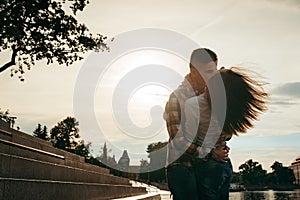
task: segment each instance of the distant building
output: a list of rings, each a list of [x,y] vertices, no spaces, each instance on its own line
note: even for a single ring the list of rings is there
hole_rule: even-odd
[[[130,165],[130,159],[127,150],[124,150],[122,155],[118,162],[119,169],[122,173],[122,175],[129,178],[134,180],[138,180],[139,178],[140,170],[140,166],[136,165]]]
[[[109,165],[114,167],[118,165],[115,159],[115,155],[112,156],[114,157],[108,157],[108,161]]]
[[[120,168],[121,171],[129,172],[129,166],[130,160],[128,155],[127,150],[124,150],[122,155],[118,162],[118,164]]]
[[[129,178],[134,180],[138,180],[139,178],[140,170],[140,166],[136,165],[132,165],[134,166],[129,166]]]
[[[292,169],[295,176],[295,184],[296,184],[300,185],[300,156],[298,156],[292,163],[290,167],[288,168]]]

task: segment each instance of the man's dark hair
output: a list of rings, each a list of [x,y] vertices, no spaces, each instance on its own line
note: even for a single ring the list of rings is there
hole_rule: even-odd
[[[214,61],[215,63],[218,59],[216,53],[209,49],[205,48],[198,48],[200,49],[196,49],[192,52],[191,57],[191,62],[195,61],[197,63],[204,63],[204,64]]]

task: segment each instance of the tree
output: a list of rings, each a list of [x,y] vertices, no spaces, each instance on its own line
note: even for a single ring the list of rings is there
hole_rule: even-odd
[[[140,161],[140,173],[139,178],[142,180],[148,180],[149,178],[149,164],[147,160],[143,159],[141,160]]]
[[[83,157],[88,158],[90,155],[89,156],[90,152],[90,148],[91,144],[90,142],[87,144],[85,144],[84,140],[79,140],[76,145],[74,149],[74,152],[72,152]]]
[[[75,118],[71,117],[67,117],[67,118],[60,122],[53,128],[50,131],[51,141],[55,147],[72,152],[74,153],[75,151],[76,146],[80,145],[79,140],[80,136],[79,135],[79,128],[78,130],[79,123]]]
[[[150,176],[150,180],[153,181],[163,181],[166,179],[165,174],[165,168],[164,168],[166,161],[167,150],[166,145],[169,143],[167,142],[156,142],[158,143],[153,143],[148,145],[147,149],[147,153],[149,153],[148,157],[150,158],[149,170],[151,171]]]
[[[55,147],[59,148],[78,155],[85,157],[85,159],[94,162],[93,159],[92,155],[90,155],[90,149],[91,143],[85,144],[84,140],[81,139],[79,133],[79,128],[78,130],[79,122],[73,117],[67,117],[67,118],[60,122],[54,127],[50,130],[50,140]]]
[[[295,177],[293,171],[287,167],[284,167],[283,164],[277,161],[275,161],[271,167],[273,171],[271,174],[271,179],[273,184],[278,185],[292,185],[295,180]]]
[[[62,7],[66,0],[0,0],[0,52],[7,50],[11,50],[11,59],[0,67],[0,73],[14,66],[11,71],[11,76],[18,74],[21,81],[24,81],[23,76],[25,69],[30,70],[37,60],[47,59],[47,65],[55,61],[59,64],[66,64],[67,66],[78,60],[82,59],[81,53],[91,50],[102,51],[108,48],[104,41],[107,38],[99,34],[93,36],[85,25],[79,23],[75,17],[78,11],[83,11],[89,0],[68,0],[72,14],[66,14]]]
[[[47,127],[45,125],[42,129],[42,125],[40,124],[39,123],[37,127],[33,132],[34,136],[42,139],[48,141],[50,139],[48,135]]]
[[[232,176],[231,183],[242,183],[242,177],[240,173],[234,172],[233,172]]]
[[[239,166],[239,169],[242,176],[243,181],[245,184],[246,185],[262,185],[265,183],[266,179],[266,170],[262,169],[262,165],[257,162],[253,162],[252,158],[243,164]]]

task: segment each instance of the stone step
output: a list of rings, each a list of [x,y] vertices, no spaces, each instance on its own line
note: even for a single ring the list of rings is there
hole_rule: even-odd
[[[22,145],[36,149],[63,156],[64,157],[70,160],[84,162],[84,158],[79,156],[62,150],[57,148],[53,147],[52,143],[49,142],[33,136],[31,135],[26,134],[16,130],[8,128],[4,129],[1,126],[0,131],[0,139],[1,139],[12,142],[17,144]]]
[[[0,153],[0,177],[18,178],[25,179],[34,179],[49,180],[58,181],[81,182],[98,183],[107,184],[130,185],[129,179],[124,178],[115,176],[105,173],[101,173],[73,167],[41,161],[29,158],[20,157],[20,156],[11,155]]]
[[[18,199],[27,200],[37,199],[40,200],[53,200],[57,199],[72,200],[78,199],[91,200],[112,199],[132,196],[139,195],[147,193],[145,188],[120,185],[99,184],[93,183],[66,182],[58,181],[24,179],[4,178],[0,178],[0,199],[11,200],[20,200]]]
[[[97,166],[89,164],[84,162],[85,161],[81,162],[75,160],[71,160],[65,157],[60,154],[56,154],[51,152],[48,152],[43,150],[37,149],[24,145],[12,142],[6,140],[0,139],[0,152],[5,154],[19,156],[25,158],[30,158],[36,160],[43,161],[55,164],[63,165],[72,167],[79,168],[86,170],[93,171],[100,173],[104,173],[109,174],[109,169],[107,169]]]
[[[161,195],[158,193],[159,194],[155,193],[147,193],[149,194],[140,195],[129,197],[114,199],[115,200],[162,200]]]

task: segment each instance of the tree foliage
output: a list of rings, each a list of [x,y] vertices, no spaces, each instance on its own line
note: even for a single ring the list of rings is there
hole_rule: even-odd
[[[263,169],[261,164],[260,164],[257,162],[250,159],[243,164],[239,166],[239,169],[242,176],[243,180],[246,185],[262,185],[265,183],[266,179],[266,170]]]
[[[273,171],[272,172],[267,174],[266,172],[258,162],[255,162],[251,159],[239,166],[240,174],[242,177],[242,181],[239,182],[244,182],[246,186],[252,186],[254,185],[259,186],[265,185],[263,186],[268,186],[272,188],[276,188],[284,186],[291,186],[295,180],[295,177],[293,171],[287,167],[284,167],[283,164],[277,161],[274,162],[271,167]]]
[[[164,168],[166,161],[167,150],[166,145],[169,143],[167,142],[156,142],[158,143],[153,143],[148,145],[147,149],[147,153],[149,153],[148,157],[150,158],[149,169],[151,171],[150,176],[150,181],[161,182],[161,181],[165,181],[166,177],[165,176],[165,168]],[[159,168],[159,169],[154,171],[152,170],[156,169]]]
[[[64,64],[69,65],[78,60],[82,59],[81,53],[91,50],[103,50],[108,48],[104,42],[106,38],[102,35],[98,34],[93,36],[89,31],[85,24],[79,23],[75,17],[78,11],[83,11],[89,0],[68,0],[69,7],[71,10],[70,14],[67,14],[63,7],[67,0],[0,0],[0,51],[11,50],[11,59],[0,67],[0,73],[13,66],[11,73],[11,77],[15,74],[19,75],[20,80],[24,80],[22,76],[27,68],[28,71],[38,60],[47,59],[47,65],[55,61],[59,64]]]
[[[280,185],[286,185],[293,184],[294,180],[295,182],[295,177],[293,171],[287,167],[284,167],[283,164],[277,161],[275,161],[271,167],[273,171],[271,174],[271,180],[273,184]]]
[[[44,140],[48,141],[50,139],[48,134],[47,127],[45,126],[43,126],[43,129],[41,124],[38,124],[37,127],[33,132],[34,136],[35,136]]]
[[[54,127],[50,130],[51,141],[55,147],[75,153],[75,150],[80,143],[79,128],[78,130],[79,123],[75,118],[71,117],[67,117],[67,118],[60,122]]]

